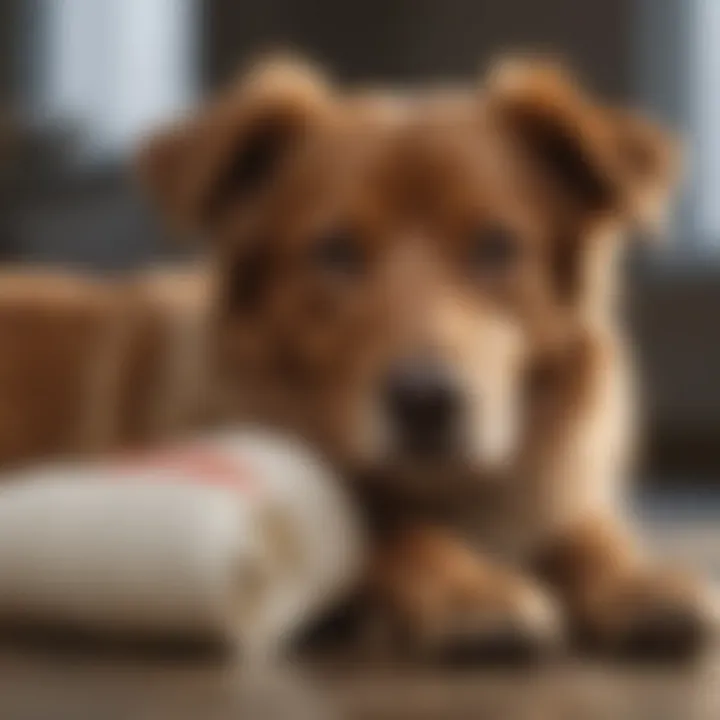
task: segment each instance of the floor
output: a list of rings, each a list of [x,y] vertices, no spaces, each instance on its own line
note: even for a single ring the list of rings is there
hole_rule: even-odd
[[[187,655],[139,660],[137,656],[54,651],[30,646],[0,649],[0,720],[282,720],[364,719],[381,720],[675,720],[720,720],[720,650],[695,666],[679,668],[643,668],[579,661],[565,661],[530,671],[495,670],[455,671],[378,667],[359,669],[339,662],[289,667],[266,673],[242,671],[212,659]],[[665,495],[640,503],[639,510],[655,546],[664,555],[689,562],[720,578],[720,496],[684,494],[673,496]]]

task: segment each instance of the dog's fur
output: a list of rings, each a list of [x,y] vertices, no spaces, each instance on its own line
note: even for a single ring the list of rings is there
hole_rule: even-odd
[[[675,143],[646,119],[596,103],[563,70],[544,62],[506,61],[474,90],[340,92],[315,70],[295,62],[271,60],[192,118],[151,140],[139,161],[142,181],[175,229],[204,238],[209,247],[208,265],[194,277],[151,277],[110,285],[10,275],[0,279],[0,335],[6,350],[0,365],[0,459],[14,463],[39,454],[95,451],[150,440],[224,418],[252,418],[299,432],[337,463],[351,483],[377,531],[377,556],[366,586],[377,605],[416,646],[435,653],[553,644],[564,625],[607,649],[694,651],[706,635],[707,619],[699,586],[651,568],[626,528],[621,497],[633,445],[633,382],[616,308],[616,261],[628,232],[654,219],[665,205],[678,173]],[[429,358],[451,378],[460,395],[462,414],[449,451],[425,458],[406,452],[385,405],[386,378],[392,368]]]

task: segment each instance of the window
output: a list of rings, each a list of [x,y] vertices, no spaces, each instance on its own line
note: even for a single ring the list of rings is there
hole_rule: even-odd
[[[720,2],[714,0],[634,0],[640,11],[637,18],[640,58],[639,95],[643,103],[683,132],[687,150],[686,197],[680,205],[674,230],[674,248],[680,252],[667,255],[673,259],[705,258],[720,251]]]
[[[690,56],[690,75],[691,109],[690,114],[691,158],[696,198],[695,212],[696,218],[696,236],[702,244],[720,249],[720,3],[716,0],[692,0]]]
[[[72,133],[79,159],[89,161],[117,157],[127,151],[148,128],[180,112],[192,101],[197,89],[196,69],[197,3],[193,0],[42,0],[41,13],[44,28],[35,106],[42,118]]]

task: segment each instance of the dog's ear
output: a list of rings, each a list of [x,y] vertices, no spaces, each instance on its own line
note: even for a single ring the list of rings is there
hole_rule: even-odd
[[[662,216],[679,178],[680,153],[677,141],[668,133],[647,119],[607,107],[595,101],[584,92],[574,77],[558,64],[546,60],[506,59],[493,68],[487,84],[488,107],[500,130],[508,135],[532,160],[546,182],[579,212],[602,216],[612,213],[628,224],[652,225]]]
[[[626,195],[626,204],[630,218],[641,227],[651,230],[662,229],[670,201],[681,180],[683,151],[679,139],[655,122],[633,112],[615,110],[608,114],[614,134],[614,146],[618,154],[619,171],[624,177],[623,184]]]
[[[141,182],[161,211],[175,228],[189,232],[204,232],[229,206],[240,206],[252,199],[268,185],[288,156],[329,112],[331,93],[325,78],[309,64],[290,58],[272,58],[256,65],[249,73],[242,74],[238,82],[197,115],[168,128],[149,139],[138,155],[137,168]]]

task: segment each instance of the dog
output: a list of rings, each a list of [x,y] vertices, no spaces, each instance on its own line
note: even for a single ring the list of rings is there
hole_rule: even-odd
[[[618,317],[618,265],[628,234],[659,219],[681,170],[677,141],[643,116],[604,104],[588,93],[568,71],[553,62],[515,57],[495,64],[485,80],[470,88],[341,90],[319,70],[297,59],[274,58],[261,63],[200,111],[149,139],[137,162],[141,184],[172,229],[206,243],[205,266],[184,276],[161,273],[113,283],[85,282],[58,289],[44,277],[0,282],[0,334],[11,355],[0,362],[0,380],[18,400],[0,422],[1,457],[16,461],[39,452],[97,452],[231,419],[248,418],[298,433],[340,468],[373,530],[373,560],[363,587],[371,606],[414,653],[443,658],[550,650],[568,635],[604,651],[677,657],[697,654],[711,634],[710,608],[702,582],[657,566],[642,553],[622,498],[633,460],[635,400],[631,354]],[[53,373],[25,403],[38,362]]]

